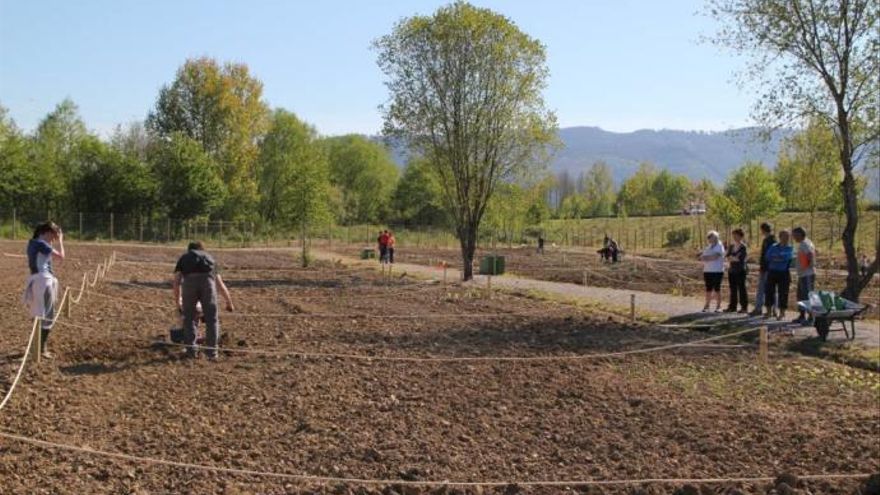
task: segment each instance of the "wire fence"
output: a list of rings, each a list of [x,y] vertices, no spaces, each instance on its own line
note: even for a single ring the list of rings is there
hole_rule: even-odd
[[[271,225],[255,220],[176,219],[158,215],[108,212],[28,211],[0,210],[0,239],[26,239],[35,224],[51,219],[61,225],[68,237],[75,240],[88,240],[163,243],[182,242],[193,239],[202,239],[220,247],[288,246],[299,245],[303,237],[302,229],[286,225]],[[613,237],[628,252],[659,249],[668,245],[671,232],[684,233],[686,247],[701,247],[707,231],[718,230],[728,240],[730,228],[711,222],[704,215],[691,216],[641,217],[613,217],[547,221],[537,225],[513,229],[497,228],[485,223],[479,232],[478,245],[482,248],[512,247],[535,243],[540,235],[549,243],[564,247],[598,248],[602,246],[606,235]],[[309,226],[305,232],[307,241],[325,246],[342,245],[374,246],[380,230],[392,230],[401,247],[458,248],[459,242],[451,228],[444,226],[393,223],[351,225],[323,224]],[[844,220],[838,213],[820,212],[814,216],[804,213],[784,213],[769,219],[778,229],[804,226],[819,249],[839,249]],[[862,212],[856,244],[857,249],[865,249],[870,257],[880,236],[880,211]],[[744,227],[752,239],[758,236],[758,221]]]

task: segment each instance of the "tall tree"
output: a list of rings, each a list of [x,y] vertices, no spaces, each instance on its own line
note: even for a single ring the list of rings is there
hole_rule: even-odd
[[[268,107],[262,98],[263,83],[251,75],[246,64],[226,63],[222,65],[212,58],[188,59],[178,70],[174,82],[161,88],[154,108],[147,117],[147,129],[161,137],[166,137],[174,133],[180,133],[200,144],[202,148],[221,168],[221,176],[229,189],[221,215],[229,219],[254,211],[258,200],[256,160],[259,140],[265,132],[268,124]]]
[[[208,154],[203,151],[201,144],[180,133],[175,133],[159,141],[150,150],[150,161],[159,185],[159,199],[170,217],[176,219],[190,219],[211,214],[222,204],[226,194],[226,187],[220,173],[219,167]]]
[[[260,186],[263,200],[261,210],[264,218],[272,223],[298,227],[302,243],[302,266],[308,266],[310,259],[308,248],[310,229],[324,221],[329,215],[327,205],[329,185],[327,157],[318,141],[317,132],[290,112],[280,109],[273,112],[270,130],[261,144],[259,158],[262,172]]]
[[[653,185],[658,175],[656,168],[653,164],[647,163],[642,163],[634,174],[625,180],[622,184],[618,194],[618,204],[627,215],[650,215],[659,210],[659,199],[653,195]]]
[[[149,213],[156,204],[158,182],[148,165],[132,156],[128,156],[102,142],[97,137],[91,136],[80,141],[72,156],[76,163],[76,173],[71,179],[72,206],[79,211],[94,212],[113,212],[119,214],[137,213],[142,214]]]
[[[615,195],[613,177],[609,166],[604,161],[599,161],[593,164],[585,176],[584,181],[583,191],[588,203],[588,215],[593,217],[608,216],[612,215],[615,201]]]
[[[842,235],[848,274],[844,296],[855,300],[880,267],[880,240],[877,241],[875,261],[865,275],[860,274],[855,244],[859,222],[858,185],[856,166],[859,160],[880,137],[880,119],[876,104],[880,98],[880,41],[880,3],[875,0],[708,0],[709,11],[722,25],[714,40],[738,53],[750,55],[752,61],[746,76],[759,85],[763,96],[756,104],[756,117],[765,124],[776,125],[818,118],[834,129],[838,162],[843,172],[842,190],[846,222]]]
[[[77,161],[72,157],[80,142],[88,136],[88,132],[75,103],[68,98],[61,102],[38,124],[33,139],[31,159],[43,183],[38,193],[41,197],[43,205],[47,205],[52,208],[59,208],[71,202],[70,191],[71,182],[78,172],[74,169]]]
[[[461,246],[464,280],[471,280],[478,230],[488,203],[500,181],[514,177],[520,169],[544,162],[548,147],[555,139],[556,119],[546,108],[542,95],[548,73],[544,46],[520,30],[508,19],[488,9],[477,8],[465,2],[456,2],[440,8],[432,16],[417,16],[401,20],[391,33],[376,41],[379,66],[386,75],[391,101],[384,109],[386,134],[402,137],[423,156],[428,157],[437,170]]]
[[[339,189],[342,196],[343,210],[341,220],[345,223],[376,223],[387,217],[399,173],[398,169],[386,147],[359,135],[347,135],[325,139],[324,144],[329,162],[331,183]]]
[[[686,203],[690,185],[689,181],[685,176],[673,174],[667,170],[662,170],[655,178],[651,187],[651,193],[657,202],[657,209],[651,213],[668,215],[678,213]]]
[[[752,238],[751,223],[757,219],[773,216],[782,208],[783,200],[777,184],[774,180],[772,173],[761,164],[752,162],[745,164],[731,175],[726,184],[724,193],[739,209],[739,220],[749,224],[749,237]]]
[[[40,189],[44,184],[37,170],[29,160],[29,143],[18,128],[13,120],[9,117],[5,108],[0,105],[0,209],[9,210],[15,208],[30,211],[43,203],[38,198]]]
[[[787,207],[796,210],[810,212],[810,232],[813,232],[815,212],[821,209],[836,209],[834,203],[843,199],[840,190],[843,174],[840,167],[833,132],[821,121],[814,119],[807,128],[784,141],[779,152],[779,159],[775,173],[776,180]]]
[[[439,179],[431,164],[421,158],[413,158],[408,163],[401,178],[398,182],[394,193],[392,205],[396,216],[399,220],[417,225],[429,225],[442,226],[446,224],[446,212],[443,206],[442,193]]]

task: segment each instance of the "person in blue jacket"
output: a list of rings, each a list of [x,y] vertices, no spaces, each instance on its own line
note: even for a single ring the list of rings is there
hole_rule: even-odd
[[[781,230],[778,235],[778,241],[769,248],[766,255],[768,262],[767,295],[765,303],[766,311],[763,318],[770,318],[773,314],[772,304],[775,298],[777,313],[777,320],[783,320],[786,311],[791,281],[790,268],[794,254],[793,248],[790,244],[790,233],[786,230]]]

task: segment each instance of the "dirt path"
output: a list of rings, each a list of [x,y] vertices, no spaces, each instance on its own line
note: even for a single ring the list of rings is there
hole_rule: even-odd
[[[637,317],[672,318],[695,314],[700,312],[703,306],[702,298],[677,296],[669,294],[658,294],[649,292],[580,285],[508,276],[492,277],[492,286],[501,288],[528,291],[538,291],[564,297],[587,301],[616,312],[627,314],[630,310],[630,297],[635,296]],[[862,320],[857,322],[856,341],[862,345],[872,348],[880,347],[880,322],[872,320]],[[409,273],[438,280],[443,280],[443,271],[439,268],[416,264],[396,263],[393,270],[397,274]],[[319,250],[312,250],[316,258],[341,260],[347,264],[378,266],[375,261],[366,261]],[[814,336],[816,331],[811,327],[796,327],[780,323],[770,322],[769,326],[777,328],[784,326],[786,330],[793,329],[796,337],[804,338]],[[740,315],[723,315],[727,319],[739,322],[745,325],[761,322],[759,318],[745,318]],[[449,267],[446,274],[448,281],[460,280],[460,270]],[[487,286],[487,277],[476,274],[472,283],[477,286]],[[834,332],[829,336],[829,340],[845,338],[842,332]]]

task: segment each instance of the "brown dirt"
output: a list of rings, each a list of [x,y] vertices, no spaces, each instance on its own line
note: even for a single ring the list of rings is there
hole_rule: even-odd
[[[591,286],[643,291],[662,294],[689,295],[701,296],[704,291],[701,263],[686,259],[683,250],[657,250],[638,255],[626,254],[620,264],[603,263],[595,250],[591,248],[562,250],[548,246],[544,255],[537,254],[534,247],[478,249],[476,259],[491,253],[506,256],[507,274],[542,280],[583,285],[584,270],[587,270],[587,284]],[[435,265],[444,260],[452,267],[461,267],[460,251],[452,249],[421,247],[400,247],[395,259],[407,263]],[[819,289],[839,291],[846,284],[843,273],[820,271],[816,284]],[[876,283],[871,285],[863,292],[862,301],[880,301],[880,275]],[[356,255],[360,246],[346,246],[334,245],[332,251],[349,256]],[[757,269],[752,269],[749,274],[749,286],[750,297],[754,297],[754,289],[757,285]],[[790,293],[789,308],[796,308],[796,283],[793,279]],[[880,305],[876,305],[865,315],[874,319],[880,317]],[[728,298],[726,278],[722,288],[725,306]],[[688,251],[687,256],[695,256]]]
[[[120,248],[119,262],[98,289],[103,294],[169,308],[142,307],[88,293],[69,321],[90,330],[60,324],[51,341],[57,359],[29,368],[10,404],[0,414],[3,431],[111,451],[234,468],[359,478],[479,481],[775,476],[782,473],[873,472],[880,470],[879,375],[787,355],[775,355],[770,369],[755,365],[754,350],[692,350],[600,360],[520,362],[406,362],[269,356],[229,355],[217,362],[179,360],[176,351],[151,346],[173,323],[171,297],[166,285],[177,251],[155,248]],[[216,252],[241,313],[333,313],[355,315],[351,318],[222,318],[224,331],[251,348],[383,356],[558,356],[623,350],[697,339],[706,334],[635,327],[585,314],[572,307],[509,294],[486,298],[479,290],[429,285],[403,278],[386,287],[374,272],[324,264],[305,270],[296,268],[289,252],[228,250]],[[303,484],[253,477],[212,474],[49,450],[0,439],[0,485],[5,493],[449,493],[455,490]],[[24,259],[0,257],[0,390],[6,391],[27,337],[28,321],[18,302]],[[110,252],[110,247],[72,246],[58,273],[63,283],[78,284],[80,274]],[[680,485],[616,488],[502,488],[485,493],[673,493]],[[371,319],[366,315],[495,314],[502,312],[536,313],[532,316],[491,318]],[[857,481],[799,482],[814,493],[852,493]],[[715,486],[716,492],[764,492],[774,484]],[[22,248],[3,242],[4,253]]]

